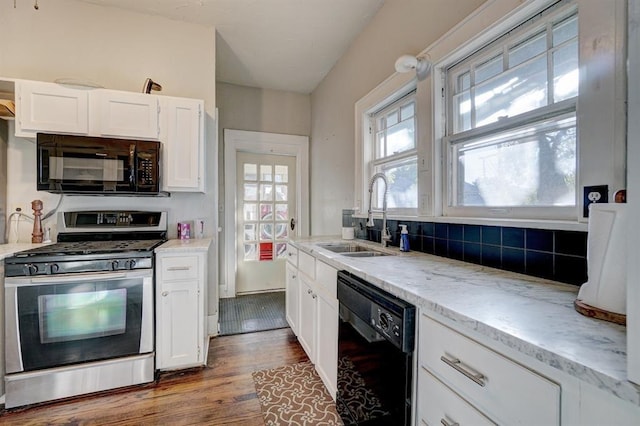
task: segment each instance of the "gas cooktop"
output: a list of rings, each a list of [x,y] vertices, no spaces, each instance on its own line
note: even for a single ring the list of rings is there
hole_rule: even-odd
[[[104,254],[134,252],[149,252],[166,240],[157,239],[155,240],[134,240],[112,241],[91,241],[63,242],[36,248],[16,253],[14,257],[19,258],[23,258],[66,256]]]

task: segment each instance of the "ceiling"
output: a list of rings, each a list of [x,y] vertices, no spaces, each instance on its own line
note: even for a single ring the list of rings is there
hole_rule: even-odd
[[[134,0],[78,0],[88,3],[124,9],[213,27],[217,29],[216,54],[216,81],[247,86],[307,93],[312,92],[382,5],[385,0]]]

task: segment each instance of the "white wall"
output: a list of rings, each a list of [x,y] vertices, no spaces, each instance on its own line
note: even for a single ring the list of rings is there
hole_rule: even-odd
[[[217,174],[214,169],[217,159],[217,141],[214,122],[215,112],[215,28],[186,23],[68,0],[41,2],[39,11],[34,10],[31,2],[19,1],[15,9],[12,1],[0,2],[0,27],[4,33],[0,40],[0,76],[21,79],[52,81],[59,78],[70,78],[93,81],[107,88],[140,92],[145,78],[150,77],[164,86],[161,94],[174,96],[204,99],[206,112],[207,170],[207,194],[174,194],[169,198],[106,197],[65,196],[61,210],[83,208],[109,209],[113,208],[167,210],[169,219],[169,237],[176,238],[176,221],[205,217],[208,224],[207,236],[216,237],[216,206]],[[10,136],[9,141],[8,160],[8,208],[22,207],[27,213],[31,213],[30,202],[35,199],[43,200],[45,213],[54,207],[60,196],[35,190],[36,157],[34,141]],[[209,315],[217,314],[217,242],[209,254]],[[30,241],[31,225],[26,223],[20,227],[20,240]],[[44,222],[45,227],[54,227],[54,221]],[[13,134],[14,130],[12,122],[8,133]]]
[[[484,0],[435,0],[427,2],[422,0],[386,0],[384,5],[337,63],[311,96],[312,122],[310,159],[311,163],[311,235],[339,234],[341,224],[341,210],[354,206],[354,103],[395,72],[394,67],[395,60],[402,54],[417,54],[445,33],[484,2]]]

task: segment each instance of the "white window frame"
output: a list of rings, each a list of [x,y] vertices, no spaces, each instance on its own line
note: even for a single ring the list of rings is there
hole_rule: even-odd
[[[417,124],[418,120],[417,109],[416,93],[415,89],[405,93],[398,93],[399,98],[389,103],[381,105],[377,110],[369,114],[368,120],[370,137],[369,142],[373,145],[371,150],[372,156],[368,161],[368,173],[369,179],[376,173],[376,169],[394,165],[414,158],[417,166],[418,157],[418,128]],[[414,107],[414,148],[391,154],[380,157],[376,156],[377,142],[376,134],[382,129],[378,128],[377,121],[393,110],[400,110],[409,103],[413,103]],[[405,207],[401,208],[395,208],[389,207],[388,212],[396,214],[416,215],[417,206],[414,208]],[[379,210],[382,206],[382,200],[378,199],[381,187],[377,187],[380,189],[372,194],[372,204],[373,208]],[[389,194],[387,197],[387,203],[389,206]],[[416,185],[417,183],[417,167],[416,168]],[[416,200],[417,198],[417,187],[416,189]],[[385,130],[389,128],[385,126]]]
[[[364,216],[369,208],[368,204],[369,194],[368,190],[369,182],[373,174],[374,164],[375,135],[371,128],[371,116],[375,113],[399,100],[416,89],[417,81],[414,75],[396,73],[389,78],[363,98],[356,102],[355,113],[356,129],[355,134],[356,158],[354,182],[355,182],[354,191],[356,195],[355,206],[358,211],[355,216]],[[416,96],[415,110],[416,142],[416,155],[409,151],[404,152],[395,157],[387,157],[396,160],[402,156],[406,156],[407,152],[418,156],[418,163],[420,163],[421,152],[424,145],[419,135],[419,122],[421,114]],[[418,215],[418,209],[389,209],[387,213],[397,218],[407,217],[415,219]],[[420,188],[420,174],[418,170],[418,188]]]
[[[450,94],[452,80],[459,74],[454,74],[449,80],[443,73],[443,79],[446,86],[445,95],[442,99],[447,115],[445,126],[447,134],[442,136],[442,151],[444,159],[443,174],[443,216],[497,217],[552,220],[570,220],[576,218],[576,207],[578,203],[579,183],[576,179],[575,198],[574,205],[568,206],[462,206],[456,205],[456,194],[454,183],[458,177],[453,174],[457,173],[456,160],[453,156],[454,145],[464,140],[502,132],[537,122],[544,118],[553,117],[560,117],[568,113],[576,113],[576,107],[579,96],[554,103],[552,95],[553,86],[551,70],[548,72],[550,86],[547,92],[550,97],[548,105],[486,125],[461,131],[452,135],[453,126],[451,120],[455,119]],[[523,28],[517,28],[498,38],[498,42],[480,47],[480,55],[472,54],[472,63],[484,63],[499,54],[506,55],[505,47],[513,45],[514,39],[519,42],[529,36],[550,30],[549,22],[560,22],[574,15],[578,16],[576,3],[565,1],[565,4],[560,4],[548,11],[543,16],[526,23]],[[576,176],[579,169],[579,158],[576,154]],[[551,54],[556,48],[552,47],[545,51],[545,55]],[[576,153],[579,151],[579,139],[576,143]],[[450,68],[444,65],[441,69]],[[462,62],[469,61],[465,58]],[[548,69],[552,66],[548,63]]]
[[[626,12],[625,1],[599,2],[595,0],[574,0],[560,7],[578,7],[580,85],[577,103],[577,130],[579,141],[577,177],[577,204],[567,215],[547,214],[544,208],[533,208],[533,214],[517,215],[510,209],[487,209],[483,212],[469,211],[465,214],[445,210],[447,189],[444,163],[447,159],[445,110],[446,104],[441,96],[433,99],[430,132],[433,136],[433,150],[435,158],[433,180],[434,208],[430,213],[434,221],[531,227],[551,229],[585,230],[588,219],[583,217],[583,186],[607,184],[609,189],[609,199],[612,200],[614,192],[625,187],[625,89],[625,52]],[[553,0],[535,0],[521,4],[508,0],[496,0],[486,4],[422,53],[431,56],[434,65],[431,77],[424,83],[432,86],[433,93],[445,95],[444,69],[466,57],[557,2]]]

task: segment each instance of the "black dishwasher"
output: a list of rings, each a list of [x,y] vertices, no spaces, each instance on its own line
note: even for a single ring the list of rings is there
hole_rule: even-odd
[[[412,376],[415,327],[415,307],[383,290],[346,271],[338,271],[337,294],[339,302],[339,309],[337,409],[345,425],[411,425]]]

